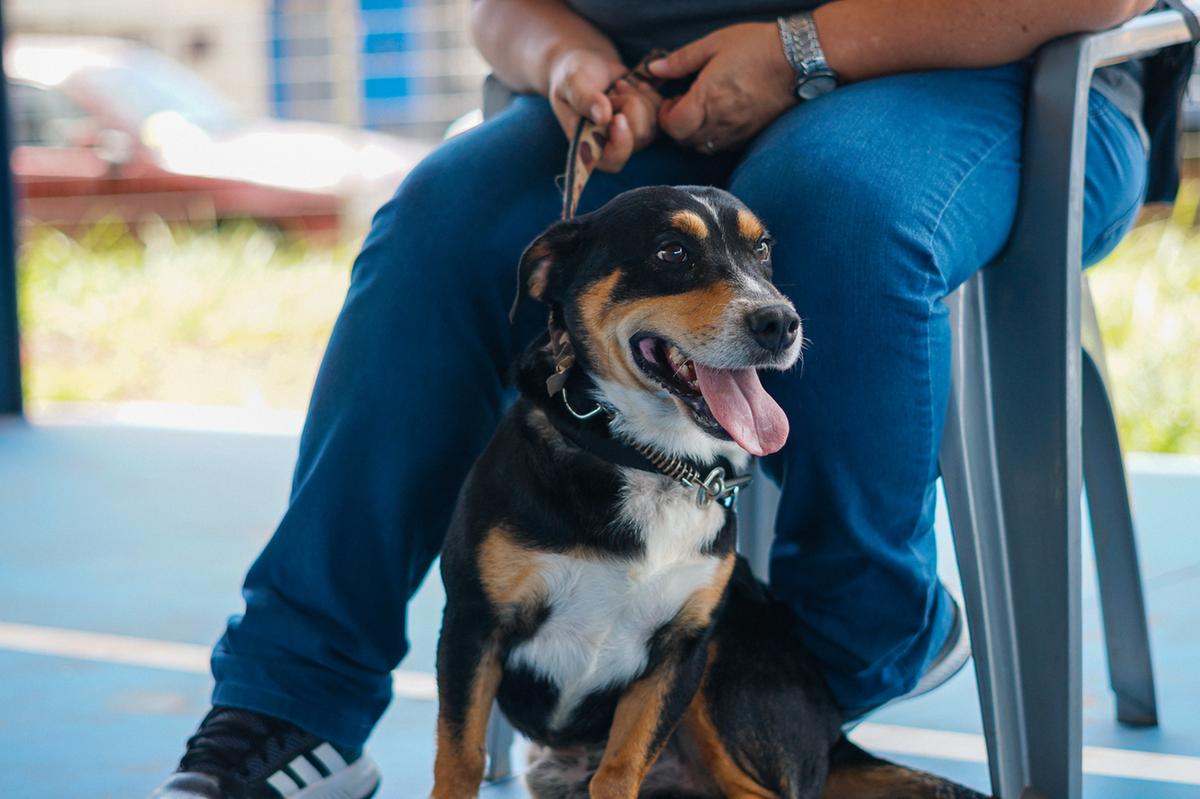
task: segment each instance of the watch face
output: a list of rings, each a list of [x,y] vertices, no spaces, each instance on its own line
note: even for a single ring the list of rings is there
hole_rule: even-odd
[[[837,86],[837,80],[833,75],[827,74],[818,74],[810,77],[797,87],[797,96],[802,100],[810,100],[830,92]]]

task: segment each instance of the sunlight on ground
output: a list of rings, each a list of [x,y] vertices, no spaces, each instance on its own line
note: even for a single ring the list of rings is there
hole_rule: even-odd
[[[247,223],[200,231],[147,224],[132,232],[120,221],[104,221],[74,238],[46,227],[26,232],[20,266],[24,359],[29,403],[148,401],[230,405],[245,408],[303,409],[331,326],[342,302],[357,241],[334,245],[283,239],[278,233]],[[1200,182],[1190,183],[1172,218],[1149,222],[1133,232],[1113,256],[1090,272],[1107,344],[1126,447],[1131,450],[1200,453],[1200,228],[1193,227]]]

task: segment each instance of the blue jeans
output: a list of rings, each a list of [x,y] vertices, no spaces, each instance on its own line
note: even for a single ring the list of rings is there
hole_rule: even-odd
[[[1027,66],[911,74],[850,85],[782,115],[741,153],[705,157],[660,139],[615,175],[595,174],[580,209],[596,207],[624,189],[650,184],[712,184],[726,187],[762,216],[776,238],[775,280],[796,304],[809,340],[803,370],[764,378],[792,420],[789,444],[765,465],[784,490],[770,566],[773,591],[795,611],[800,634],[823,665],[836,699],[846,708],[871,707],[910,689],[948,634],[953,608],[937,581],[933,529],[938,448],[948,391],[950,331],[942,298],[999,252],[1009,234],[1017,200]],[[544,325],[543,311],[532,304],[514,326],[507,319],[521,248],[557,217],[560,201],[553,177],[562,171],[567,144],[544,99],[525,96],[487,123],[445,143],[416,168],[377,216],[353,270],[351,286],[320,369],[301,442],[289,509],[245,580],[246,613],[232,618],[213,655],[214,701],[283,717],[336,744],[359,746],[390,700],[390,673],[407,653],[405,607],[438,553],[460,483],[511,397],[504,380],[511,359]],[[1133,222],[1145,188],[1145,151],[1132,123],[1095,92],[1090,101],[1084,246],[1090,263],[1109,251]]]

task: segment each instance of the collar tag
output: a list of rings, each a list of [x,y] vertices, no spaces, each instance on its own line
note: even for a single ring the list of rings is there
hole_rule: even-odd
[[[563,391],[569,376],[569,371],[573,363],[573,357],[571,357],[568,362],[559,361],[555,366],[555,371],[546,381],[546,387],[548,395],[552,397],[557,394]]]

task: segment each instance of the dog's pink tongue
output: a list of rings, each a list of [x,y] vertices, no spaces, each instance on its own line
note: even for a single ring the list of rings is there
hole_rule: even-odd
[[[701,392],[713,415],[729,435],[744,449],[757,456],[766,456],[784,447],[789,431],[789,423],[783,410],[763,388],[756,370],[752,368],[736,370],[715,369],[694,363]]]

